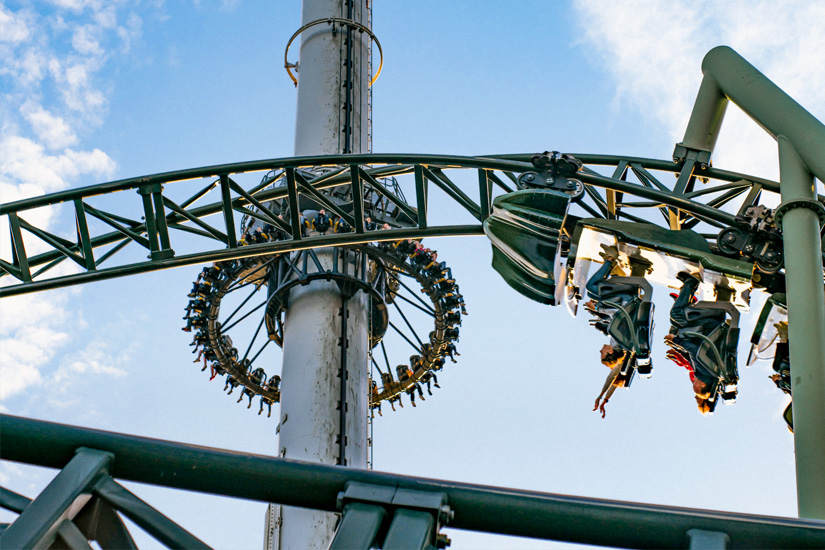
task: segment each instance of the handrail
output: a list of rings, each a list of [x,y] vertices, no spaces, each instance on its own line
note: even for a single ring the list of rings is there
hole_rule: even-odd
[[[110,474],[119,479],[246,499],[336,512],[338,494],[351,481],[446,494],[455,518],[449,522],[451,528],[590,544],[636,548],[686,547],[687,530],[695,529],[728,533],[731,548],[774,547],[825,548],[825,522],[636,503],[495,487],[324,465],[102,431],[0,414],[3,437],[0,459],[62,469],[82,446],[115,454]]]

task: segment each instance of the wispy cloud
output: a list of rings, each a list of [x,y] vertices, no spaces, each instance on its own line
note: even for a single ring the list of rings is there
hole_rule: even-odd
[[[71,317],[65,306],[66,295],[62,293],[49,299],[28,296],[7,298],[0,301],[0,315],[4,321],[0,325],[0,394],[0,400],[4,400],[29,388],[42,383],[43,377],[41,371],[54,357],[57,350],[69,341],[69,334],[62,328]]]
[[[662,130],[663,134],[674,143],[681,141],[701,78],[701,61],[706,52],[720,44],[729,45],[815,115],[825,113],[825,99],[821,94],[825,79],[822,53],[825,49],[825,4],[803,0],[768,1],[732,0],[721,2],[710,0],[637,0],[633,2],[607,2],[600,0],[573,0],[579,18],[585,49],[595,52],[598,60],[615,81],[618,105],[622,108],[633,108]],[[776,143],[736,108],[731,106],[721,133],[715,156],[715,165],[774,178],[778,177]]]
[[[142,21],[138,15],[123,10],[122,4],[95,0],[55,0],[49,5],[25,6],[15,10],[0,4],[0,144],[0,193],[3,203],[62,190],[85,177],[104,179],[113,175],[116,167],[114,160],[99,148],[84,146],[82,138],[103,121],[107,107],[105,69],[114,57],[128,51],[133,41],[140,36]],[[55,379],[65,386],[73,377],[95,373],[110,376],[119,375],[120,371],[107,367],[104,346],[85,349],[84,361],[74,361],[54,367],[58,351],[74,339],[82,324],[79,309],[72,303],[72,293],[63,291],[0,300],[0,400],[8,398]],[[44,208],[25,212],[26,220],[47,230],[58,230],[60,218],[55,210]],[[6,224],[0,224],[0,258],[11,260],[10,234]],[[26,252],[31,255],[43,251],[43,242],[26,237]],[[58,267],[57,273],[67,273],[74,266]],[[0,280],[0,286],[11,283],[9,276]]]

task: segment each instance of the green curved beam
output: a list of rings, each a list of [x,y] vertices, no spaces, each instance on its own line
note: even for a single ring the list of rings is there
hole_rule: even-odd
[[[10,296],[174,267],[298,249],[363,243],[376,240],[375,233],[331,235],[244,247],[237,246],[234,212],[249,213],[249,207],[268,201],[302,195],[313,197],[321,190],[343,185],[368,184],[380,191],[376,178],[418,173],[416,188],[435,185],[478,221],[479,225],[451,225],[431,227],[427,219],[426,193],[416,192],[416,206],[397,201],[419,226],[382,233],[386,240],[440,236],[481,235],[481,223],[489,216],[493,182],[506,191],[512,191],[505,181],[533,168],[528,154],[476,157],[412,154],[360,154],[281,158],[219,165],[163,173],[83,187],[0,205],[0,215],[8,218],[16,253],[12,262],[0,262],[0,276],[12,275],[22,282],[0,288],[0,297]],[[655,187],[600,175],[590,169],[576,175],[590,188],[591,198],[598,195],[597,188],[647,199],[651,205],[673,207],[721,225],[733,225],[734,216],[717,208],[694,200],[691,196],[670,191],[658,181]],[[232,181],[230,175],[282,169],[296,177],[295,169],[320,166],[344,166],[301,185],[246,191]],[[78,242],[69,241],[28,224],[20,215],[31,209],[74,201],[78,224]],[[121,218],[98,210],[85,202],[89,198],[135,189],[141,196],[151,232],[147,231],[147,221]],[[186,201],[179,206],[163,194],[165,188],[172,189],[187,180],[217,178],[208,188],[221,184],[223,194],[220,202],[189,208]],[[664,160],[584,154],[577,157],[594,166],[625,166],[676,173],[682,171],[679,164]],[[717,190],[732,189],[735,193],[743,186],[757,185],[764,189],[779,189],[775,182],[711,168],[695,171],[700,176],[725,182]],[[169,229],[190,232],[218,242],[221,248],[177,256],[172,248]],[[448,169],[471,169],[479,172],[481,184],[478,204],[442,173]],[[101,264],[132,241],[152,252],[147,262],[101,268]],[[45,279],[37,276],[66,259],[71,259],[85,269],[85,273]],[[50,251],[31,257],[26,257],[23,231],[27,231],[51,245]],[[116,230],[95,236],[89,234],[87,214],[97,218]],[[225,227],[215,227],[203,219],[223,212]],[[113,249],[95,259],[94,250],[112,244]],[[358,167],[359,178],[352,178],[353,167]],[[621,211],[629,220],[633,215]]]

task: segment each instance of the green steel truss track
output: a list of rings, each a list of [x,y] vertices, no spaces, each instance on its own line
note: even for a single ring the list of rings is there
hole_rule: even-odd
[[[442,236],[483,235],[482,222],[490,215],[492,198],[497,194],[515,191],[518,175],[534,169],[527,154],[470,157],[437,155],[361,154],[260,160],[170,172],[83,187],[0,205],[0,224],[8,224],[12,245],[11,258],[0,259],[0,298],[174,267],[303,249],[360,244],[368,242]],[[585,184],[586,195],[570,209],[574,215],[661,224],[673,228],[704,229],[709,240],[724,227],[735,225],[734,214],[742,204],[757,204],[761,195],[779,192],[779,183],[710,167],[691,159],[675,162],[642,158],[574,154],[585,166],[575,177]],[[374,233],[364,230],[364,212],[356,200],[351,212],[342,211],[320,191],[349,185],[353,197],[363,197],[365,188],[379,194],[413,221],[411,225]],[[302,238],[298,225],[299,200],[313,200],[352,223],[353,232]],[[287,239],[242,247],[237,227],[241,216],[250,216],[280,228],[287,234]],[[58,219],[75,218],[69,236],[56,234],[34,223],[36,208],[58,208]],[[431,215],[429,195],[437,189],[453,203],[447,217]],[[410,205],[380,182],[386,177],[397,177],[416,201]],[[331,172],[308,179],[304,168],[336,166]],[[266,205],[276,199],[289,208],[282,219]],[[248,183],[251,173],[275,170],[273,177]]]

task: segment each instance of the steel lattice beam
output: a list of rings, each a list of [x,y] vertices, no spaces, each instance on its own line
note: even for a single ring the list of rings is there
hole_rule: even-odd
[[[482,223],[490,213],[493,185],[509,191],[503,179],[515,180],[517,175],[531,169],[530,155],[511,155],[491,157],[462,157],[438,155],[376,155],[301,157],[246,162],[164,173],[80,188],[0,205],[0,223],[9,223],[13,244],[13,258],[0,262],[0,275],[16,278],[20,282],[0,288],[0,297],[9,296],[175,267],[309,248],[358,244],[371,241],[442,236],[482,235],[481,225],[437,224],[427,215],[430,187],[438,188],[459,213],[463,211]],[[694,168],[693,175],[716,183],[688,193],[667,189],[650,171],[681,173],[684,165],[662,160],[601,155],[576,155],[587,167],[576,176],[584,182],[589,196],[578,205],[587,213],[602,217],[642,220],[629,212],[648,205],[667,212],[667,207],[694,216],[685,223],[692,227],[703,220],[715,228],[733,225],[734,215],[717,208],[751,188],[777,193],[779,187],[776,182],[711,168]],[[298,223],[299,201],[302,196],[317,200],[321,191],[339,186],[356,187],[360,196],[367,185],[410,218],[412,227],[383,232],[359,232],[365,211],[356,209],[353,214],[356,233],[301,238]],[[76,242],[36,227],[24,219],[28,210],[72,202],[77,228]],[[235,212],[254,216],[287,232],[288,240],[245,247],[238,246]],[[92,207],[90,199],[127,190],[137,191],[139,195],[121,194],[116,198],[124,209],[134,202],[144,214],[141,220]],[[286,186],[267,189],[267,180],[246,190],[229,176],[270,169],[285,175]],[[381,177],[409,175],[415,181],[415,207],[407,204],[378,181]],[[460,169],[477,171],[478,191],[464,191],[444,171]],[[150,253],[146,261],[116,265],[113,259],[131,242]],[[187,179],[215,178],[179,204],[169,196],[171,191],[182,190]],[[180,232],[197,235],[199,251],[174,253]],[[83,271],[70,276],[51,276],[48,270],[69,258]],[[288,202],[291,222],[281,221],[264,203],[281,199]],[[343,167],[306,181],[296,169],[332,165]],[[36,237],[52,249],[32,257],[26,254],[26,240]],[[92,233],[91,220],[103,223],[110,231]],[[194,207],[195,201],[214,195],[218,200],[210,204]],[[611,177],[596,173],[595,167],[615,167]],[[638,181],[628,181],[627,173],[630,168]],[[648,201],[635,204],[626,197],[636,197]],[[606,189],[606,200],[596,189]],[[709,197],[706,204],[698,201],[699,197]],[[720,198],[710,195],[728,192]]]

